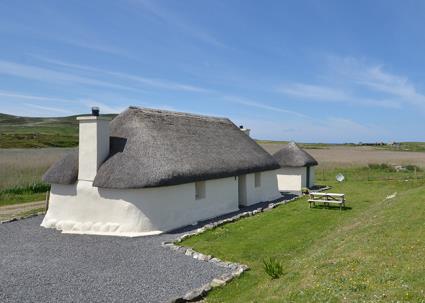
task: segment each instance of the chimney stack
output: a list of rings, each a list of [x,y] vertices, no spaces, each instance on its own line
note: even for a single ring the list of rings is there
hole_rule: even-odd
[[[79,124],[79,163],[78,180],[90,181],[94,181],[97,171],[100,166],[109,155],[109,120],[99,116],[99,107],[92,107],[92,116],[85,116],[77,117]]]
[[[92,107],[92,116],[99,116],[99,108],[97,107]]]
[[[245,126],[241,125],[239,127],[241,131],[245,133],[246,135],[250,136],[250,129],[247,129],[243,127]]]

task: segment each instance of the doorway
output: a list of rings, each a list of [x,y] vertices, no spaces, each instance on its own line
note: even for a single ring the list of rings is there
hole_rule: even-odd
[[[246,179],[246,175],[241,175],[239,176],[238,177],[238,201],[239,205],[245,206],[247,203],[247,188]]]
[[[308,165],[306,168],[306,187],[309,188],[310,188],[310,168]]]

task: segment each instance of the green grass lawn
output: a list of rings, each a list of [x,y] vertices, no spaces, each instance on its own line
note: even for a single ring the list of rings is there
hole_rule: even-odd
[[[321,208],[309,209],[305,198],[262,214],[220,227],[184,241],[182,245],[192,247],[198,251],[216,256],[225,260],[246,264],[252,269],[225,287],[212,291],[207,297],[207,302],[425,302],[425,183],[423,179],[415,180],[352,181],[349,177],[346,183],[338,184],[332,180],[326,182],[334,187],[331,192],[342,192],[346,194],[349,209],[343,211]],[[284,273],[279,279],[271,279],[263,270],[263,260],[273,256],[282,263]],[[397,191],[395,199],[384,199]]]

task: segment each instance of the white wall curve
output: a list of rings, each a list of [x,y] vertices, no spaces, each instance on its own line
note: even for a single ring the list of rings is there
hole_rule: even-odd
[[[207,219],[238,210],[238,198],[237,181],[236,177],[232,177],[206,181],[205,188],[206,194],[204,199],[195,200],[195,183],[191,183],[173,186],[139,189],[106,189],[94,187],[90,181],[78,181],[73,185],[64,185],[52,184],[49,207],[41,226],[49,228],[55,228],[65,233],[99,234],[104,235],[136,236],[156,234],[195,223],[198,221]]]

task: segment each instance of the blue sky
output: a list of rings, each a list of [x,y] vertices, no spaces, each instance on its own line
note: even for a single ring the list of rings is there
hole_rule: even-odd
[[[102,112],[119,112],[132,105],[228,117],[236,123],[250,127],[255,138],[312,142],[407,141],[425,141],[425,35],[425,1],[243,1],[141,1],[21,1],[0,1],[0,112],[28,116],[61,116],[88,112],[91,106],[100,106]]]

